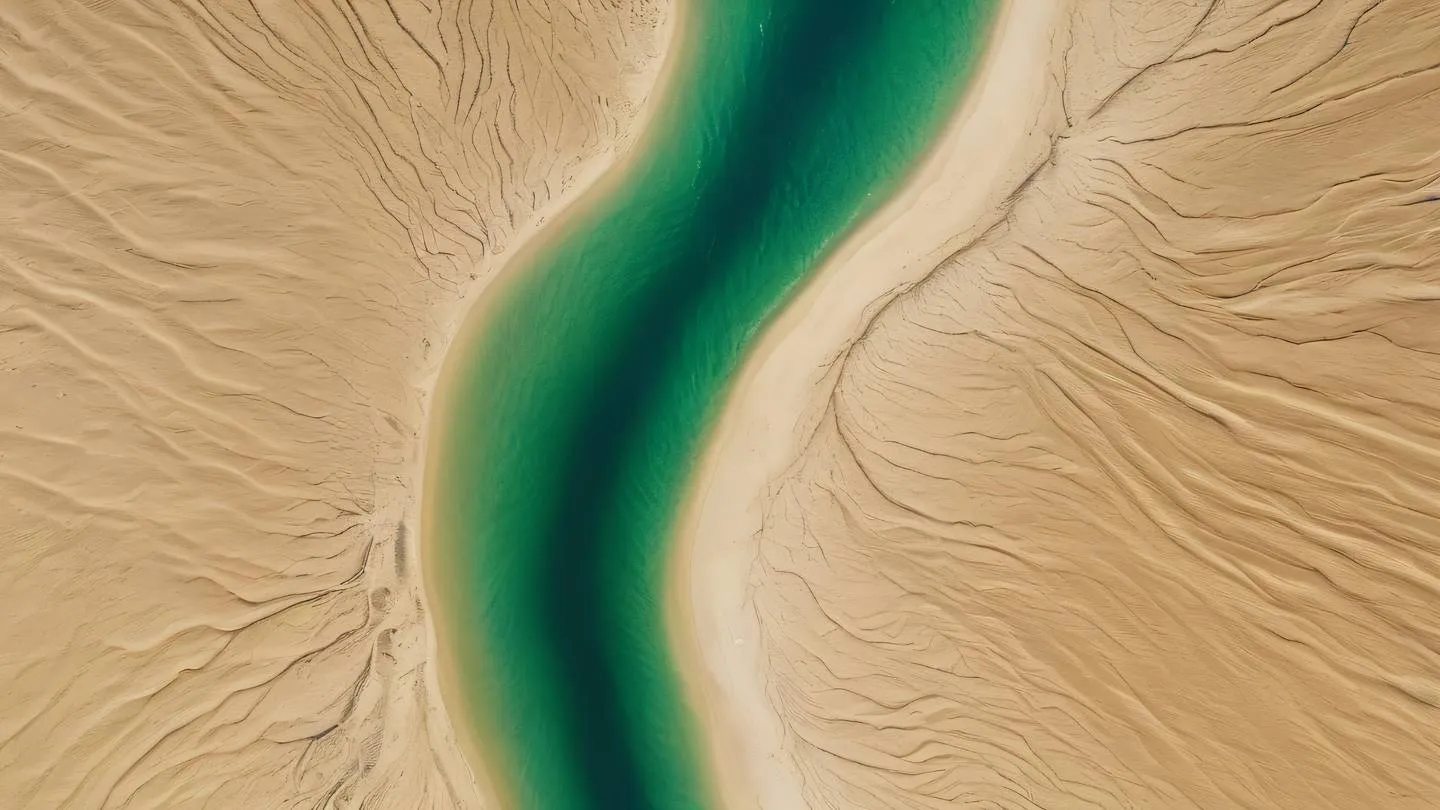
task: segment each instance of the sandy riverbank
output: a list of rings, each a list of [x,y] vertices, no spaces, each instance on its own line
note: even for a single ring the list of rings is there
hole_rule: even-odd
[[[1000,218],[1005,199],[1048,155],[1052,136],[1064,123],[1055,75],[1060,54],[1055,32],[1067,9],[1060,5],[1017,1],[1007,2],[997,18],[984,59],[956,116],[910,180],[884,208],[850,237],[767,331],[736,382],[701,465],[680,525],[671,563],[670,604],[672,645],[701,725],[726,810],[785,810],[805,806],[798,787],[803,776],[783,752],[780,726],[766,692],[764,659],[750,597],[750,581],[766,488],[797,455],[820,415],[807,411],[818,388],[833,383],[832,372],[874,312]]]
[[[656,67],[664,2],[623,0],[549,16],[519,5],[407,0],[334,5],[119,0],[8,5],[0,14],[6,56],[0,79],[0,436],[0,608],[0,796],[14,809],[348,806],[449,810],[481,806],[437,693],[433,635],[415,547],[425,398],[463,306],[532,224],[596,173],[630,137]]]

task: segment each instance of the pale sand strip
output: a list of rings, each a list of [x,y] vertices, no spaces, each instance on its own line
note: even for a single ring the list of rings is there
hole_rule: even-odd
[[[655,136],[657,114],[670,94],[688,52],[683,41],[687,32],[684,0],[675,0],[657,38],[665,42],[663,55],[650,63],[653,69],[634,80],[650,92],[636,91],[635,97],[645,99],[625,141],[616,143],[607,158],[594,159],[578,176],[574,188],[545,206],[530,223],[517,232],[510,255],[497,257],[487,283],[474,286],[444,317],[450,339],[437,366],[428,371],[420,388],[433,392],[425,407],[425,441],[410,477],[419,484],[421,557],[431,618],[429,642],[433,693],[440,695],[487,808],[512,808],[518,806],[493,773],[487,773],[485,736],[481,709],[465,685],[451,650],[460,642],[458,629],[448,625],[447,607],[434,594],[433,583],[444,574],[444,548],[438,548],[434,531],[444,512],[431,494],[430,483],[438,473],[436,451],[445,440],[445,429],[456,417],[452,412],[457,377],[469,368],[488,317],[505,284],[512,283],[548,245],[570,233],[574,223],[595,206],[603,206],[625,180],[637,157],[646,153]],[[437,640],[442,635],[452,640],[442,647]]]
[[[1053,136],[1066,125],[1060,92],[1065,43],[1059,35],[1070,4],[1028,0],[1011,0],[999,14],[984,60],[958,113],[912,180],[872,219],[847,240],[766,333],[742,370],[703,458],[681,520],[672,556],[669,601],[672,643],[726,810],[792,810],[803,807],[798,774],[785,754],[781,727],[767,696],[750,580],[764,491],[794,459],[819,417],[814,407],[833,384],[832,371],[878,309],[1004,216],[1006,200],[1049,156]]]

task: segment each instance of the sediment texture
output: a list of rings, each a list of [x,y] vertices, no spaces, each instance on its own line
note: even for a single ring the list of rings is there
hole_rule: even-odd
[[[1440,243],[1435,224],[1440,212],[1440,6],[1418,0],[1110,4],[1082,0],[1065,30],[1065,117],[1051,157],[1012,197],[1002,220],[878,315],[848,352],[812,439],[771,500],[753,583],[768,650],[770,689],[813,808],[1432,808],[1440,799],[1440,409]]]
[[[226,0],[0,3],[0,601],[0,803],[15,808],[477,807],[476,790],[434,694],[413,532],[423,378],[436,367],[461,297],[521,227],[625,137],[652,80],[662,17],[658,0],[567,0],[538,7],[506,3],[399,0],[273,4]]]

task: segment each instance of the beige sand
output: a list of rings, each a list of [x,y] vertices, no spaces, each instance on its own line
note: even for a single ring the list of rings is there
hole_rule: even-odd
[[[253,4],[247,0],[0,1],[0,476],[0,807],[17,808],[483,807],[439,700],[415,546],[421,429],[429,383],[466,303],[539,215],[584,185],[632,137],[635,115],[654,81],[668,1],[571,2],[551,15],[509,4],[416,0]]]
[[[689,528],[693,623],[708,677],[695,680],[730,724],[731,756],[752,782],[750,803],[770,808],[1431,808],[1440,806],[1440,412],[1439,264],[1440,174],[1440,6],[1421,0],[1209,3],[1073,0],[1050,23],[1040,3],[1016,2],[985,87],[1000,98],[970,110],[977,133],[967,148],[963,125],[916,188],[953,195],[930,209],[894,209],[834,264],[752,364],[710,460]],[[1011,45],[1050,51],[1053,84],[1024,60],[1002,68]],[[928,272],[924,282],[861,314],[867,298]],[[1005,114],[1033,124],[1029,140],[1002,145]],[[940,179],[944,154],[971,173]]]

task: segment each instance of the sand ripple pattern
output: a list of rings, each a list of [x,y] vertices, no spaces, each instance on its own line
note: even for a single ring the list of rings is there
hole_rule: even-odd
[[[412,533],[424,376],[435,368],[459,299],[534,215],[626,135],[649,82],[663,16],[652,0],[556,0],[542,4],[456,0],[322,0],[287,4],[241,0],[0,1],[0,600],[0,804],[7,808],[432,808],[480,805],[435,697]]]
[[[1440,162],[1440,4],[1418,0],[1081,3],[1063,33],[1065,119],[1049,161],[1017,189],[1001,221],[879,314],[846,356],[816,433],[771,500],[753,583],[771,665],[770,689],[813,808],[1295,808],[1440,808]]]

